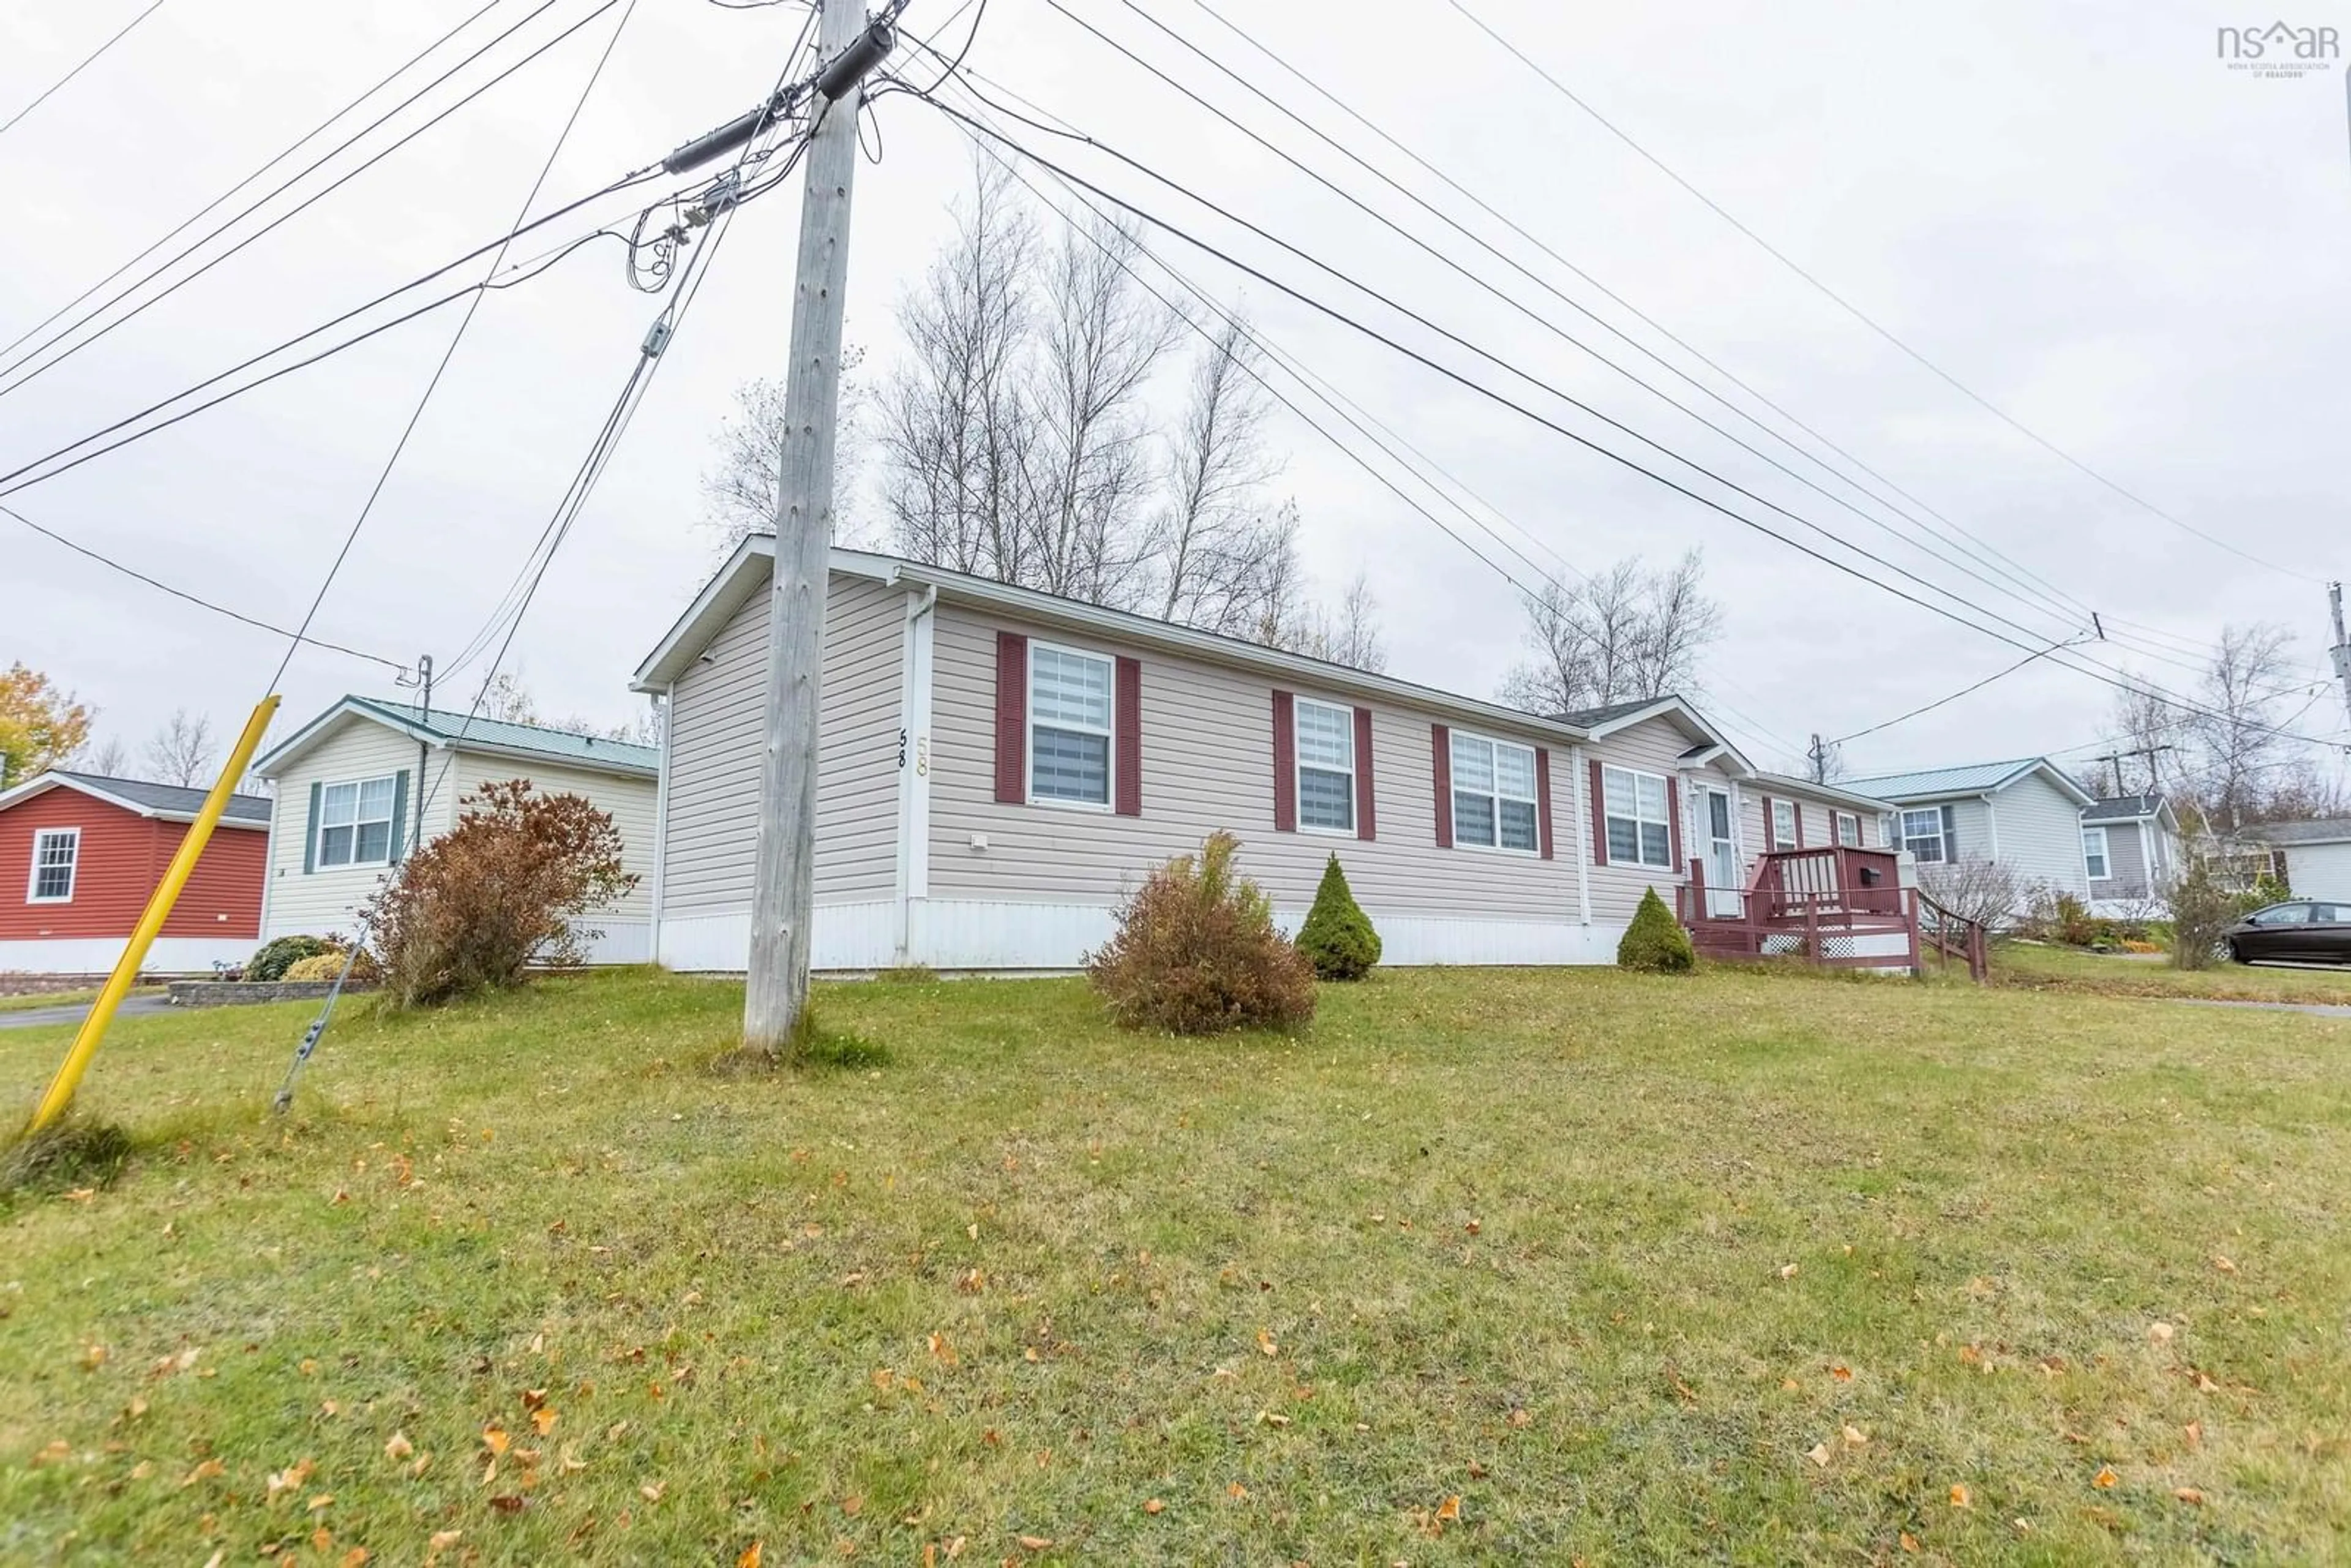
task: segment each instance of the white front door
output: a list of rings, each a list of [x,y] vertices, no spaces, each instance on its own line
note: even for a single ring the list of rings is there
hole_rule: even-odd
[[[1726,790],[1707,787],[1703,791],[1704,823],[1707,839],[1707,876],[1708,914],[1719,917],[1737,917],[1742,909],[1736,849],[1732,834],[1733,813],[1731,798]]]

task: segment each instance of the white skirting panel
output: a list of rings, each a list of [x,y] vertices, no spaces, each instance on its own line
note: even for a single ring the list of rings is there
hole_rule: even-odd
[[[601,934],[584,943],[590,965],[631,965],[650,962],[653,956],[653,931],[650,920],[599,920],[589,923],[589,928]]]
[[[818,905],[811,937],[811,967],[820,971],[864,971],[883,968],[896,962],[896,905],[892,901]],[[684,972],[740,973],[747,967],[751,916],[745,911],[668,917],[662,921],[654,959],[669,968]]]
[[[110,972],[124,950],[128,937],[0,940],[0,973],[59,974],[102,974]],[[147,973],[206,976],[221,964],[242,964],[260,944],[256,937],[158,937],[151,946],[143,969]]]
[[[943,970],[1073,970],[1114,934],[1113,912],[1106,905],[925,899],[912,901],[908,960]],[[1437,916],[1390,915],[1371,912],[1384,942],[1384,963],[1400,966],[1602,965],[1613,963],[1624,926]],[[812,967],[819,970],[866,972],[898,962],[894,903],[820,905],[812,936]],[[657,958],[674,970],[741,972],[747,961],[749,923],[747,912],[674,917],[662,922]],[[1277,911],[1283,930],[1294,931],[1304,911]]]

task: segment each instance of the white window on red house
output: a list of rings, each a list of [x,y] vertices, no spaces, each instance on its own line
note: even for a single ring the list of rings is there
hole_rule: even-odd
[[[29,903],[64,903],[72,899],[78,868],[79,828],[41,829],[35,832],[31,880],[26,895]]]

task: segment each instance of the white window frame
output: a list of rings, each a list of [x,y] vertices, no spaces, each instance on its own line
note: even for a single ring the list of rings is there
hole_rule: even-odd
[[[1674,791],[1668,776],[1646,770],[1604,764],[1602,773],[1602,824],[1603,844],[1610,865],[1626,864],[1674,873],[1674,841],[1677,832],[1672,820]],[[1607,828],[1613,820],[1633,822],[1635,858],[1629,862],[1620,860],[1608,841]],[[1610,775],[1619,775],[1630,781],[1633,814],[1628,817],[1613,812],[1607,804],[1607,785]],[[1653,819],[1641,813],[1639,782],[1642,779],[1656,779],[1664,804],[1660,814]],[[1658,862],[1646,859],[1641,828],[1649,825],[1663,826],[1666,833],[1665,859]]]
[[[1356,755],[1355,710],[1352,705],[1342,705],[1300,695],[1292,695],[1291,763],[1298,831],[1341,837],[1354,837],[1357,832],[1357,769],[1361,763]],[[1343,717],[1349,765],[1343,769],[1319,763],[1311,765],[1315,772],[1344,775],[1347,780],[1346,797],[1348,820],[1344,826],[1309,823],[1306,820],[1306,793],[1302,778],[1308,768],[1299,743],[1303,712],[1311,706]]]
[[[1542,839],[1541,779],[1537,758],[1537,748],[1531,745],[1467,731],[1453,730],[1447,744],[1447,808],[1454,846],[1528,858],[1541,857]],[[1458,811],[1458,797],[1464,793],[1479,793],[1492,804],[1493,841],[1489,843],[1463,840]],[[1489,747],[1492,787],[1486,791],[1466,790],[1460,785],[1457,753],[1464,743]],[[1521,849],[1502,843],[1501,807],[1505,801],[1529,805],[1534,812],[1534,841],[1531,847]],[[1525,795],[1507,792],[1502,789],[1498,758],[1504,747],[1525,755],[1531,792]]]
[[[1896,814],[1897,842],[1900,848],[1911,853],[1919,864],[1947,863],[1944,809],[1938,804],[1922,808],[1902,809]],[[1922,815],[1931,818],[1933,825],[1931,834],[1912,834],[1910,818]],[[1931,856],[1921,854],[1913,847],[1915,841],[1931,839],[1935,851]]]
[[[2085,826],[2082,830],[2083,850],[2085,873],[2091,882],[2114,881],[2110,841],[2106,828],[2103,825]],[[2092,835],[2095,835],[2097,847],[2094,855],[2090,847]],[[2094,862],[2099,869],[2090,869]]]
[[[1772,846],[1776,850],[1792,850],[1801,848],[1797,803],[1790,800],[1775,798],[1771,801]],[[1782,822],[1782,812],[1785,816],[1784,828]]]
[[[1833,837],[1836,844],[1842,847],[1864,848],[1861,816],[1856,812],[1833,811]],[[1850,823],[1850,838],[1847,837],[1847,823]]]
[[[321,782],[318,818],[310,824],[312,864],[317,872],[387,868],[392,862],[392,845],[398,837],[400,810],[398,776],[397,772]],[[326,856],[328,799],[332,790],[347,788],[352,790],[352,820],[348,823],[334,823],[335,827],[348,826],[351,831],[351,859],[330,862]],[[380,858],[360,859],[358,854],[361,825],[380,821],[387,825],[385,854]],[[386,814],[381,819],[358,815],[367,785],[380,782],[390,786]]]
[[[1116,656],[1093,649],[1031,639],[1024,694],[1024,747],[1025,792],[1029,805],[1110,815],[1114,811],[1117,793],[1118,739],[1118,662]],[[1109,672],[1109,726],[1097,730],[1090,727],[1059,723],[1048,727],[1075,734],[1100,735],[1105,738],[1105,796],[1100,802],[1038,794],[1035,789],[1035,733],[1039,726],[1035,702],[1036,653],[1040,650],[1107,665]]]
[[[61,904],[72,902],[78,883],[79,862],[79,846],[82,831],[78,826],[36,828],[33,837],[31,862],[26,900],[28,904]],[[63,894],[44,895],[39,893],[43,854],[51,841],[67,841],[72,845],[71,858],[67,863],[67,885]]]

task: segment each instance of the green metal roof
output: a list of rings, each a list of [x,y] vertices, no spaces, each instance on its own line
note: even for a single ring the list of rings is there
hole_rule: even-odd
[[[426,711],[413,706],[354,695],[345,699],[349,704],[454,743],[541,756],[553,760],[657,772],[661,758],[657,747],[560,729],[474,717],[454,710]]]

